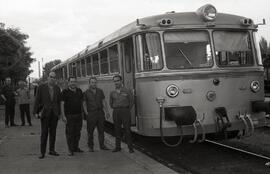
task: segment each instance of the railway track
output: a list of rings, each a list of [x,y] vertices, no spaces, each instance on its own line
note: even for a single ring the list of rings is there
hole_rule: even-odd
[[[237,145],[233,147],[230,145],[222,143],[216,141],[206,140],[205,142],[192,144],[188,143],[183,143],[177,147],[171,148],[164,145],[161,141],[159,137],[146,137],[133,134],[134,141],[134,145],[136,149],[142,152],[179,173],[209,174],[213,173],[214,174],[243,174],[241,173],[250,174],[261,174],[270,173],[270,166],[268,166],[270,159],[268,156],[260,154],[259,152],[251,152],[247,150],[242,150],[241,146],[237,147]],[[177,141],[178,137],[170,138],[169,137],[168,141]],[[113,134],[113,127],[111,127],[108,133]]]
[[[264,155],[251,152],[249,152],[249,151],[238,148],[224,144],[217,142],[209,140],[205,140],[205,142],[217,145],[222,147],[231,149],[232,150],[247,154],[253,156],[264,159],[264,160],[268,160],[269,163],[270,161],[270,157]]]

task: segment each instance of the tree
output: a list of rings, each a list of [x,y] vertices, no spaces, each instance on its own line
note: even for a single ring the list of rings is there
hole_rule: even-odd
[[[43,81],[46,80],[52,68],[56,65],[60,64],[61,62],[61,60],[60,59],[56,59],[56,60],[51,61],[45,64],[44,68],[43,69],[43,76],[42,79],[43,77]]]
[[[268,44],[265,38],[263,37],[261,37],[259,44],[260,42],[260,48],[262,56],[262,59],[265,60],[268,56],[270,52],[269,53],[270,47],[268,47]]]
[[[28,35],[21,32],[19,28],[5,28],[3,23],[1,23],[0,28],[0,80],[2,80],[6,77],[9,76],[16,81],[20,80],[24,80],[32,71],[30,69],[30,64],[36,59],[32,58],[31,59],[32,53],[30,51],[30,47],[25,46],[26,42],[26,41],[29,37]]]

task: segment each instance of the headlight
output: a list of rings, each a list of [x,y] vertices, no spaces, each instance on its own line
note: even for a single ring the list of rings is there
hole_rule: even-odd
[[[251,91],[255,93],[259,91],[260,89],[260,85],[259,81],[252,81],[250,85]]]
[[[169,85],[166,90],[168,96],[174,98],[172,97],[176,97],[179,93],[179,88],[177,86],[172,84],[173,85]]]
[[[197,10],[197,14],[203,17],[204,20],[209,21],[213,21],[216,17],[217,12],[216,8],[212,5],[211,4],[207,4],[201,7]]]
[[[216,98],[216,93],[213,91],[208,91],[206,97],[209,101],[214,101]]]

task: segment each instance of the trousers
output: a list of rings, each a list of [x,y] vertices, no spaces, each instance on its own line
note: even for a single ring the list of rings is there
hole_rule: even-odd
[[[21,118],[22,125],[26,124],[25,123],[25,114],[29,125],[31,125],[31,123],[30,111],[29,107],[30,107],[29,104],[21,104],[19,105]]]
[[[94,144],[93,139],[93,134],[95,127],[97,127],[98,133],[99,146],[102,147],[100,148],[104,147],[104,124],[105,118],[103,110],[96,110],[98,111],[89,112],[86,119],[87,119],[87,123],[88,141],[88,147],[93,149]]]
[[[52,110],[51,109],[50,114],[49,113],[46,117],[42,117],[41,120],[41,142],[40,146],[41,154],[45,154],[46,150],[47,140],[49,134],[49,151],[55,151],[55,144],[56,136],[56,132],[58,121],[58,116],[54,114]]]
[[[81,136],[82,122],[82,115],[80,114],[69,114],[67,115],[66,116],[67,120],[66,127],[66,135],[67,143],[69,151],[73,152],[74,151],[79,148],[79,141]]]
[[[129,108],[121,108],[117,109],[114,109],[113,112],[113,118],[115,129],[115,148],[121,148],[121,128],[123,124],[123,126],[126,139],[126,143],[127,143],[129,149],[131,149],[133,148],[132,144],[131,133],[130,126],[131,128],[131,116]]]
[[[11,102],[13,103],[6,103],[5,106],[5,124],[8,125],[9,125],[9,122],[11,126],[16,124],[14,123],[15,107],[15,103]]]

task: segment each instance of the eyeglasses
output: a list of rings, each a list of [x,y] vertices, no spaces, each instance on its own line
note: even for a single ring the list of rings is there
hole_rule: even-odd
[[[48,76],[51,78],[55,79],[57,77],[53,76]]]
[[[114,80],[114,82],[119,82],[121,80]]]

